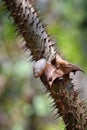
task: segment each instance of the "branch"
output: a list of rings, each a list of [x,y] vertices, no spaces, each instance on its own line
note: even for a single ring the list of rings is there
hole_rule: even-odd
[[[30,0],[2,0],[5,2],[6,6],[10,12],[12,17],[13,17],[15,25],[17,26],[17,29],[24,39],[24,41],[27,43],[24,45],[24,49],[30,49],[33,56],[33,60],[37,61],[36,62],[34,65],[34,76],[37,77],[35,78],[40,77],[41,80],[46,87],[47,91],[49,92],[51,97],[54,99],[55,107],[56,108],[58,109],[60,114],[63,118],[66,125],[67,130],[86,130],[87,128],[87,124],[86,119],[87,121],[87,116],[86,109],[83,104],[78,97],[78,92],[74,90],[74,86],[72,82],[72,79],[70,79],[70,72],[76,73],[74,72],[78,71],[82,71],[79,67],[72,64],[67,61],[63,60],[58,54],[55,48],[55,42],[50,38],[40,20],[35,9],[34,9],[29,1]]]

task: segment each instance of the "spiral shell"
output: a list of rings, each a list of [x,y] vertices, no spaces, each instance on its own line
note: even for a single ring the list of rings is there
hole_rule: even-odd
[[[43,58],[39,60],[34,63],[33,68],[34,77],[36,78],[40,77],[43,73],[45,69],[46,65],[46,60]]]

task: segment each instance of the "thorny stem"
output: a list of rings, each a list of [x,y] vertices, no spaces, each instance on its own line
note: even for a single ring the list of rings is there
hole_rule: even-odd
[[[55,107],[60,111],[58,111],[63,118],[66,125],[67,130],[86,130],[87,128],[87,115],[86,110],[83,104],[78,97],[78,92],[74,90],[74,85],[73,85],[69,75],[70,75],[70,72],[75,72],[82,69],[68,62],[63,60],[57,53],[54,46],[55,43],[50,38],[45,30],[45,29],[41,22],[40,21],[36,11],[35,10],[32,6],[29,0],[2,0],[5,2],[6,6],[10,12],[13,17],[15,25],[17,26],[17,29],[24,39],[25,42],[24,49],[30,49],[33,56],[33,59],[37,61],[38,60],[42,58],[45,58],[47,62],[45,69],[43,73],[40,77],[41,81],[43,82],[47,89],[47,90],[50,94],[50,96],[54,99]]]

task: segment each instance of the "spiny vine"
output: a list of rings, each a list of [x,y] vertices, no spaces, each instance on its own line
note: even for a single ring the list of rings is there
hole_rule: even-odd
[[[54,41],[51,40],[44,28],[38,17],[37,13],[34,9],[29,1],[30,0],[20,0],[16,1],[12,0],[12,1],[7,0],[6,3],[8,6],[9,10],[10,10],[12,15],[14,18],[15,23],[23,37],[26,42],[25,49],[26,47],[29,48],[31,50],[33,57],[33,59],[37,60],[41,58],[41,57],[45,57],[46,60],[51,59],[50,57],[54,56],[56,53],[55,49],[53,46],[51,49],[51,45],[52,46],[55,44]],[[27,32],[27,36],[26,34]],[[39,52],[39,56],[38,54]],[[52,53],[53,52],[55,53]]]
[[[79,70],[82,71],[79,67],[72,64],[62,59],[58,54],[55,48],[55,43],[48,35],[37,14],[37,13],[34,8],[29,1],[30,0],[2,0],[4,1],[6,6],[10,12],[12,17],[13,17],[15,25],[17,26],[17,29],[24,39],[24,41],[27,43],[24,45],[24,49],[30,49],[33,56],[33,60],[37,61],[36,62],[34,65],[34,71],[35,77],[39,77],[46,87],[47,91],[49,92],[51,97],[54,99],[55,107],[56,108],[58,109],[60,114],[63,118],[66,125],[67,130],[86,130],[87,128],[87,116],[86,109],[78,97],[78,92],[74,90],[74,86],[71,79],[70,78],[70,72],[74,72],[74,73]]]

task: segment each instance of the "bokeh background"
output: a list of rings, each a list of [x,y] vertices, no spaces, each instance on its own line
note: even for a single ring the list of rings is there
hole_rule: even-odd
[[[6,11],[2,1],[0,0],[0,130],[56,130],[64,130],[65,126],[61,118],[57,119],[58,115],[54,116],[56,112],[57,111],[52,108],[52,103],[51,105],[52,100],[49,96],[49,94],[46,94],[45,88],[42,83],[38,80],[34,79],[32,71],[32,62],[28,59],[30,59],[21,48],[22,42],[22,38],[17,36],[17,34],[13,25],[13,20],[9,16],[9,12]],[[42,22],[47,25],[47,29],[49,34],[51,34],[54,39],[55,39],[58,50],[61,55],[62,56],[69,61],[78,65],[82,67],[85,72],[87,72],[87,0],[35,0],[35,3],[33,3],[35,7],[41,15]],[[80,97],[84,99],[86,102],[87,94],[87,77],[87,73],[83,74],[79,73],[81,74],[77,74],[76,78],[77,78],[79,83],[78,83],[77,87],[81,90]]]

